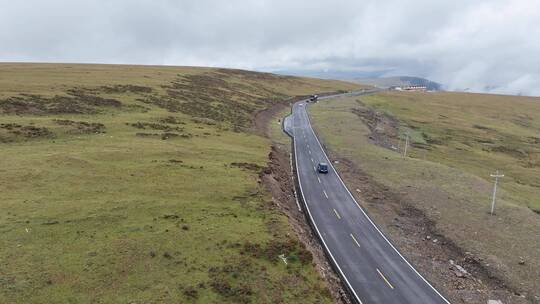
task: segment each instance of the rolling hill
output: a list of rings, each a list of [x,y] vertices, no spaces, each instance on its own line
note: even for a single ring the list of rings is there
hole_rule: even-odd
[[[264,303],[331,303],[333,299],[325,282],[313,265],[311,254],[293,232],[287,218],[276,206],[271,194],[260,182],[266,171],[271,141],[255,132],[254,119],[256,114],[275,105],[286,104],[288,98],[299,95],[357,88],[353,83],[282,76],[238,70],[184,67],[57,64],[20,64],[0,63],[0,193],[0,303],[247,303],[251,302]]]

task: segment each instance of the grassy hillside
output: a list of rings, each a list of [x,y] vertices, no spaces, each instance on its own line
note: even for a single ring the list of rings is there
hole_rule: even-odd
[[[0,193],[0,303],[265,303],[327,303],[332,301],[324,283],[313,268],[310,255],[292,234],[285,217],[274,208],[270,196],[258,182],[270,149],[269,141],[251,132],[253,115],[257,112],[294,95],[355,88],[347,83],[287,77],[236,70],[172,67],[41,64],[0,64]],[[288,259],[286,265],[279,255]]]
[[[363,103],[396,117],[402,122],[400,133],[409,132],[413,139],[412,157],[424,158],[458,168],[486,179],[497,169],[506,174],[501,187],[513,194],[513,202],[540,212],[540,98],[480,94],[452,93],[425,94],[421,93],[386,93],[362,98]]]
[[[428,225],[433,224],[435,231],[464,252],[473,253],[462,262],[476,269],[479,264],[492,276],[500,278],[513,289],[531,299],[538,297],[540,268],[540,217],[538,213],[540,206],[540,98],[456,93],[413,93],[386,92],[373,95],[338,99],[314,105],[311,109],[314,124],[323,140],[334,156],[350,160],[386,191],[373,197],[359,194],[370,203],[365,205],[411,258],[421,265],[435,245],[425,241],[426,227],[422,226],[407,233],[400,233],[405,225],[400,216],[426,216]],[[499,169],[505,174],[500,186],[496,216],[489,216],[492,185],[490,174]],[[413,146],[407,151],[410,158],[404,159],[395,149],[403,150],[403,138],[408,132]],[[395,217],[384,214],[389,206],[385,198],[395,197],[391,193],[401,201],[391,207],[397,209]],[[463,281],[456,282],[458,298],[467,299]],[[480,291],[496,299],[498,294],[492,290]],[[420,242],[414,246],[411,238],[420,233]],[[441,260],[442,267],[448,268],[448,260]],[[356,185],[356,181],[349,178],[348,183]],[[433,260],[441,259],[435,254]],[[426,268],[427,273],[434,271]]]

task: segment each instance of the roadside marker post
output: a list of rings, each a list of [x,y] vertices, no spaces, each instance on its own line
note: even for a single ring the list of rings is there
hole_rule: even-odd
[[[495,178],[493,191],[492,198],[491,211],[490,213],[493,217],[495,207],[496,199],[496,195],[498,183],[499,178],[505,177],[504,176],[504,174],[499,174],[499,172],[497,169],[496,174],[491,174],[490,176],[494,178]]]

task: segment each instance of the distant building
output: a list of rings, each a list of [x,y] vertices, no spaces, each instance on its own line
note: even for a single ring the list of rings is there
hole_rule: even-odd
[[[412,86],[408,86],[402,87],[402,90],[407,91],[427,91],[427,87],[426,86],[410,85]]]

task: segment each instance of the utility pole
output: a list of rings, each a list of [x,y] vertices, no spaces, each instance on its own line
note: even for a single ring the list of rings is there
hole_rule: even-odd
[[[504,177],[504,175],[503,174],[499,174],[499,172],[497,169],[496,174],[491,174],[490,176],[494,178],[495,178],[493,191],[492,198],[491,211],[491,215],[495,214],[494,213],[495,206],[496,200],[496,194],[498,182],[498,179]]]
[[[409,133],[406,133],[406,137],[404,149],[403,156],[405,159],[407,156],[407,150],[409,143]]]

